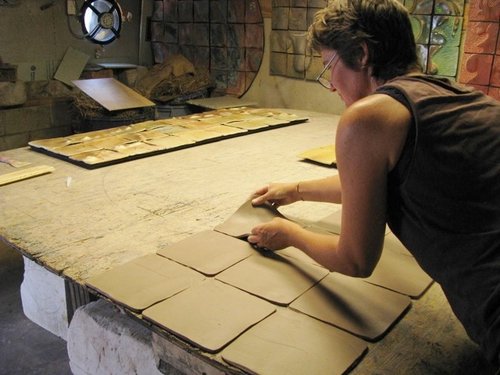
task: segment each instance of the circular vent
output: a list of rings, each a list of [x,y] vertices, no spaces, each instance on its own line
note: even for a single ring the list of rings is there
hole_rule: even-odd
[[[118,38],[121,30],[122,16],[119,5],[114,0],[86,0],[81,9],[81,23],[83,32],[86,38],[95,43],[100,44],[107,44]]]

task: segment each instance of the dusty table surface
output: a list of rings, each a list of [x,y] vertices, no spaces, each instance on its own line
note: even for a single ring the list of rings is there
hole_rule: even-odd
[[[271,181],[293,181],[325,177],[337,172],[333,169],[301,161],[298,155],[308,149],[333,144],[338,117],[314,112],[285,110],[309,118],[308,122],[247,135],[91,170],[24,148],[2,152],[3,156],[37,165],[48,165],[56,168],[52,173],[0,187],[0,238],[50,271],[82,284],[91,276],[145,254],[149,254],[201,231],[213,228],[224,221],[259,187]],[[434,284],[421,299],[414,301],[411,309],[381,341],[369,345],[369,351],[351,374],[449,374],[494,373],[482,359],[476,346],[470,341],[452,313],[439,286]],[[308,202],[301,202],[286,208],[286,215],[317,220],[337,210],[340,206]],[[2,163],[0,173],[6,173],[15,169]]]

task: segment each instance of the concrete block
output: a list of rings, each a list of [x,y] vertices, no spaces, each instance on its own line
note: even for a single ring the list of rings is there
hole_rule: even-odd
[[[47,270],[24,256],[24,278],[21,287],[21,296],[23,311],[27,318],[54,334],[66,340],[68,329],[68,322],[66,298],[65,285],[64,279]]]
[[[7,107],[21,105],[25,103],[27,99],[26,87],[24,81],[17,81],[15,82],[0,82],[0,107]]]
[[[72,372],[76,375],[122,374],[153,375],[158,375],[162,374],[157,368],[151,343],[151,331],[139,323],[123,313],[116,307],[104,300],[98,300],[81,307],[76,310],[70,325],[68,333],[68,353]]]

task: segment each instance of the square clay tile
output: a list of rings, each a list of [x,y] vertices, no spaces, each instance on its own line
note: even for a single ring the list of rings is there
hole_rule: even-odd
[[[202,275],[188,268],[155,254],[150,254],[136,259],[90,278],[86,283],[90,288],[94,289],[116,302],[138,312],[183,290],[204,280]]]
[[[245,44],[245,24],[227,24],[227,47],[238,48],[244,48]]]
[[[153,10],[151,20],[154,21],[163,21],[163,1],[154,1],[153,8]]]
[[[496,49],[496,45],[499,28],[499,23],[489,22],[469,22],[467,27],[464,48],[464,52],[469,53],[479,53],[494,54]]]
[[[253,23],[261,23],[263,22],[260,4],[260,0],[246,0],[245,18],[245,22],[246,24]],[[233,0],[228,0],[231,1]]]
[[[239,207],[236,212],[229,217],[226,221],[214,227],[216,231],[230,235],[230,236],[242,238],[247,237],[254,226],[270,221],[276,217],[285,218],[276,209],[267,205],[257,206],[253,206],[250,199]],[[227,124],[228,125],[238,127],[240,127],[239,122]],[[240,122],[244,123],[244,119]],[[241,127],[245,127],[242,124]]]
[[[285,374],[289,375],[320,374],[338,375],[345,374],[357,362],[367,349],[365,342],[347,333],[302,314],[287,310],[280,310],[250,329],[239,337],[221,353],[224,361],[241,369],[246,373],[257,374]]]
[[[270,43],[271,51],[274,52],[287,52],[287,51],[290,45],[291,46],[289,38],[288,31],[280,30],[272,30],[271,33],[270,39]]]
[[[262,24],[245,24],[245,43],[244,47],[250,48],[254,48],[263,49],[264,45],[263,46],[264,40],[264,29]]]
[[[280,305],[287,305],[301,295],[329,273],[327,269],[315,265],[310,262],[302,261],[294,258],[281,256],[276,253],[268,251],[256,252],[251,256],[227,269],[216,276],[217,280],[224,282],[244,291]]]
[[[254,48],[248,48],[246,49],[245,58],[245,71],[254,72],[258,72],[259,69],[262,61],[263,55],[263,51],[262,49]]]
[[[177,1],[178,13],[178,22],[193,22],[193,1],[191,0],[179,0],[181,1]]]
[[[228,2],[228,22],[231,23],[237,23],[244,24],[245,22],[245,0],[232,0]]]
[[[270,73],[271,75],[275,75],[286,76],[287,68],[287,64],[288,54],[284,53],[271,52],[270,65]]]
[[[290,305],[291,308],[368,340],[375,341],[381,338],[395,323],[409,307],[411,303],[410,297],[367,283],[362,280],[335,273],[331,273],[316,285],[301,296]]]
[[[478,54],[474,54],[464,53],[462,57],[460,72],[459,76],[460,82],[467,84],[480,85],[489,85],[490,79],[490,75],[493,62],[493,55]]]
[[[490,85],[498,87],[500,87],[500,55],[495,55],[494,59],[491,76],[490,81]]]
[[[434,15],[432,18],[432,27],[430,40],[430,44],[437,45],[453,46],[457,47],[460,45],[461,41],[463,18],[462,17],[448,16],[438,16]]]
[[[429,51],[430,51],[427,70],[430,74],[451,77],[455,77],[458,69],[459,51],[459,47],[452,46],[447,44],[445,45],[431,45]]]
[[[194,5],[193,11],[194,15],[193,16],[194,22],[210,22],[209,11],[209,0],[196,0],[193,5]]]
[[[227,0],[211,0],[209,1],[210,5],[210,19],[212,23],[227,23]]]
[[[167,22],[176,22],[178,19],[178,11],[177,6],[178,0],[164,0],[163,3],[163,20]]]
[[[308,0],[291,0],[291,4],[289,4],[293,7],[307,7],[308,3]]]
[[[255,251],[249,243],[224,234],[213,231],[203,231],[188,238],[158,251],[158,254],[194,269],[208,276],[213,276],[229,267],[253,254]]]
[[[274,7],[272,11],[272,30],[288,30],[289,20],[289,13],[290,9],[287,7]]]
[[[410,18],[412,29],[416,43],[419,44],[428,44],[430,36],[430,31],[432,24],[430,15],[419,15],[411,14]]]
[[[464,0],[456,0],[454,1],[436,1],[434,5],[434,14],[453,15],[458,16],[462,16],[464,13]]]
[[[419,298],[426,291],[433,281],[429,275],[424,272],[413,256],[394,250],[389,246],[383,249],[380,259],[371,276],[365,279],[366,282],[377,285],[414,298]]]
[[[306,31],[308,27],[307,20],[307,8],[302,8],[292,7],[291,9],[290,7],[289,20],[289,29],[291,30]]]
[[[327,6],[327,4],[328,0],[308,0],[308,5],[309,7],[318,8],[323,8]]]
[[[159,326],[176,335],[181,337],[208,352],[213,353],[217,352],[249,328],[275,312],[277,308],[269,303],[237,289],[214,280],[206,280],[205,282],[193,287],[147,309],[143,312],[143,316]]]
[[[488,90],[488,95],[497,100],[498,101],[500,101],[500,87],[489,87]]]
[[[433,5],[434,1],[424,0],[405,0],[405,5],[411,14],[420,14],[429,15],[433,13]]]
[[[469,1],[469,19],[472,21],[493,21],[497,22],[500,18],[500,0],[487,0],[485,1],[475,0],[473,1]]]

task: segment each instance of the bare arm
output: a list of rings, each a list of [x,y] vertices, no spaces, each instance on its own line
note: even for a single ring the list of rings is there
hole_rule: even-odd
[[[381,253],[386,223],[387,175],[399,158],[406,136],[410,121],[410,114],[406,108],[386,95],[373,95],[357,102],[348,108],[342,117],[337,132],[336,142],[338,169],[342,188],[342,226],[340,236],[322,235],[308,231],[293,223],[278,219],[253,229],[249,241],[274,249],[290,246],[294,246],[302,250],[314,259],[331,270],[353,276],[365,277],[370,275],[378,261]]]
[[[255,198],[252,199],[252,204],[258,206],[266,202],[275,203],[281,206],[293,203],[300,200],[311,201],[337,203],[341,203],[341,192],[339,176],[336,175],[322,179],[311,180],[288,183],[272,183],[257,190],[254,194]]]

